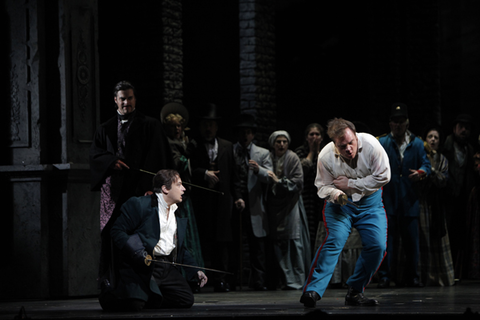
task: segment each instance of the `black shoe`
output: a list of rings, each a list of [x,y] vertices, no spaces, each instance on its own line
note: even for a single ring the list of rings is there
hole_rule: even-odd
[[[230,291],[230,287],[228,283],[222,282],[218,282],[214,287],[214,291],[217,292],[228,292]]]
[[[377,300],[373,299],[369,299],[365,297],[363,293],[356,290],[350,287],[345,298],[345,305],[356,306],[376,306],[379,304]]]
[[[412,279],[411,281],[407,281],[405,285],[407,287],[424,287],[424,284],[417,278]]]
[[[308,292],[304,292],[301,297],[300,302],[304,304],[305,307],[311,308],[315,308],[316,304],[317,301],[321,299],[317,292],[313,291],[306,291]]]
[[[380,288],[388,288],[390,285],[390,280],[388,278],[384,277],[385,278],[381,278],[378,283],[377,287]]]

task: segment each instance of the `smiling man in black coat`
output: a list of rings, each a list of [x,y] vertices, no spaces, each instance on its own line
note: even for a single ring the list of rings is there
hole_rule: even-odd
[[[141,172],[137,169],[142,169],[153,172],[166,168],[173,168],[173,160],[167,138],[159,120],[145,115],[136,110],[136,100],[135,89],[132,84],[126,81],[121,81],[115,87],[113,92],[116,109],[116,115],[100,125],[95,134],[90,151],[91,191],[100,191],[100,225],[102,241],[99,276],[100,287],[105,281],[110,282],[110,263],[111,259],[109,234],[111,227],[119,215],[122,204],[131,197],[144,195],[146,191],[151,190],[151,176]]]

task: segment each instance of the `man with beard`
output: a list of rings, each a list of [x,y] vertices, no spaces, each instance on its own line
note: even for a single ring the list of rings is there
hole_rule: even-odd
[[[448,161],[449,170],[449,177],[447,185],[450,197],[447,202],[447,223],[450,241],[456,279],[462,278],[462,271],[466,272],[465,267],[466,267],[464,250],[466,246],[466,240],[465,236],[467,228],[466,223],[466,207],[469,195],[473,185],[473,161],[474,147],[468,142],[474,123],[473,118],[469,115],[465,114],[461,114],[456,117],[453,127],[453,133],[447,137],[444,146],[443,152]]]
[[[419,254],[419,220],[420,208],[419,199],[414,187],[416,182],[426,177],[431,171],[431,165],[426,154],[422,140],[408,130],[409,122],[407,106],[402,103],[396,103],[391,106],[390,126],[391,132],[380,137],[379,141],[384,148],[389,158],[391,171],[391,182],[383,187],[384,202],[388,220],[387,256],[383,261],[379,271],[380,282],[377,287],[386,288],[391,284],[393,260],[397,252],[395,247],[397,237],[401,237],[406,259],[403,279],[395,278],[396,286],[403,285],[418,287],[422,286],[418,270]]]
[[[91,191],[100,191],[100,227],[102,243],[98,284],[102,287],[109,286],[111,281],[110,277],[112,256],[111,252],[110,229],[120,213],[120,209],[123,203],[133,196],[141,196],[151,189],[152,176],[139,172],[140,168],[154,173],[161,169],[173,167],[173,162],[167,138],[159,120],[146,116],[136,110],[136,97],[134,85],[126,81],[120,81],[114,88],[113,94],[117,114],[99,126],[95,134],[90,151],[91,185]]]

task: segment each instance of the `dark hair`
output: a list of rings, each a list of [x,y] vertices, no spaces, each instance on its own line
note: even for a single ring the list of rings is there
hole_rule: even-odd
[[[428,127],[427,127],[425,131],[424,130],[423,138],[422,136],[423,141],[427,141],[427,136],[430,131],[437,131],[439,135],[439,151],[441,151],[443,144],[443,143],[445,139],[443,138],[444,136],[443,132],[440,126],[436,125],[432,125]]]
[[[116,97],[118,92],[118,91],[122,91],[130,89],[132,89],[135,97],[136,97],[136,91],[134,87],[130,82],[126,81],[119,81],[115,86],[113,92],[114,97]]]
[[[169,191],[171,188],[173,183],[180,177],[179,173],[175,170],[171,169],[163,169],[159,171],[158,171],[156,175],[154,176],[153,181],[153,191],[156,193],[161,193],[162,191],[162,186],[165,186]]]
[[[329,120],[329,121],[327,125],[327,132],[329,137],[333,140],[333,139],[343,137],[345,129],[349,128],[350,129],[355,133],[356,133],[355,125],[351,122],[342,118],[336,118]]]
[[[310,123],[306,128],[304,132],[304,136],[307,137],[309,133],[312,128],[317,128],[319,131],[322,138],[324,138],[325,132],[324,128],[319,124],[317,123]]]

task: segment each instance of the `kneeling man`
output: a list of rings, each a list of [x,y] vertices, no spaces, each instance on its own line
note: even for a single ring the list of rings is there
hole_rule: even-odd
[[[179,268],[172,263],[196,265],[192,256],[184,245],[184,241],[188,219],[175,217],[176,204],[182,201],[182,196],[185,190],[178,172],[174,170],[160,170],[153,179],[153,194],[147,196],[130,198],[121,208],[121,215],[116,221],[111,231],[111,236],[118,253],[115,268],[115,273],[117,277],[115,288],[103,292],[99,299],[103,309],[108,311],[121,310],[130,310],[139,311],[145,308],[190,308],[194,302],[193,294],[187,280],[197,279],[201,288],[206,284],[207,278],[203,272],[195,268],[185,268],[185,278]]]

